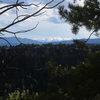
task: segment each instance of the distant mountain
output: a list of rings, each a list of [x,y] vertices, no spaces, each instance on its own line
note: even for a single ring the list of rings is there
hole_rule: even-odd
[[[41,44],[41,42],[36,40],[27,39],[27,38],[18,38],[18,40],[15,37],[6,37],[4,39],[6,39],[7,41],[9,41],[10,44],[14,46],[16,45],[19,45],[20,44],[20,42],[24,44]],[[2,39],[0,39],[0,44],[1,46],[6,45],[9,46],[9,44],[5,40]],[[18,40],[20,40],[18,41]],[[19,41],[21,41],[19,42]]]
[[[72,44],[73,42],[73,40],[61,40],[63,41],[53,40],[50,41],[46,40],[35,40],[24,38],[17,38],[20,40],[18,41],[15,37],[5,37],[6,40],[9,41],[11,45],[16,46],[14,45],[19,45],[20,43],[19,41],[22,41],[20,42],[24,44],[49,44],[47,43],[56,44],[60,44],[58,43],[63,44]],[[86,43],[93,44],[100,44],[100,39],[98,38],[94,38],[96,39],[91,39]],[[4,46],[5,45],[9,46],[9,44],[4,40],[0,39],[0,46]],[[80,40],[84,41],[87,39],[81,39]]]
[[[63,44],[72,44],[73,42],[73,40],[63,40],[61,41],[54,41],[56,42],[52,41],[50,42],[54,44],[60,44],[58,43]],[[87,41],[89,42],[86,43],[91,44],[100,44],[100,39],[98,38],[94,38],[96,39],[91,39]],[[80,39],[78,40],[85,41],[88,39]]]
[[[96,39],[91,39],[87,42],[90,44],[100,44],[100,38],[94,38]]]

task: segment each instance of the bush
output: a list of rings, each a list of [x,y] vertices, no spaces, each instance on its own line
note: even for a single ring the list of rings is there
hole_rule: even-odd
[[[8,94],[7,99],[5,100],[35,100],[35,97],[39,95],[36,93],[30,94],[28,90],[25,90],[21,91],[17,90],[13,92]]]

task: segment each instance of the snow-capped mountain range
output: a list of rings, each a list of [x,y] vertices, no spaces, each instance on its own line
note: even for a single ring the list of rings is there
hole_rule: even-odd
[[[20,42],[24,44],[41,44],[39,45],[44,44],[49,44],[47,43],[57,44],[61,43],[62,44],[72,44],[73,42],[73,40],[59,40],[61,41],[55,40],[50,40],[52,41],[48,40],[35,40],[24,38],[18,38],[18,40],[14,37],[5,37],[6,40],[9,41],[10,44],[16,46],[14,45],[19,45],[20,43]],[[96,39],[91,39],[86,43],[93,44],[100,44],[100,39],[98,38],[94,38]],[[4,46],[5,45],[9,46],[9,45],[5,40],[1,39],[0,40],[0,46]],[[82,41],[87,39],[81,39]],[[19,39],[20,41],[21,42],[18,41]]]

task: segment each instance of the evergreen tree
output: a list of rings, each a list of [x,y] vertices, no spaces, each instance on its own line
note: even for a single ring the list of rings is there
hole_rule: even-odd
[[[64,6],[60,6],[59,9],[59,13],[61,17],[65,19],[65,21],[70,23],[72,26],[72,32],[75,34],[77,34],[79,29],[83,26],[85,26],[87,30],[88,29],[89,31],[93,31],[92,32],[89,37],[90,38],[92,34],[96,33],[94,34],[97,36],[99,36],[100,34],[99,35],[100,25],[100,1],[98,0],[85,0],[84,2],[84,6],[76,5],[75,3],[73,4],[69,3],[68,8],[70,9],[65,9],[65,8]]]

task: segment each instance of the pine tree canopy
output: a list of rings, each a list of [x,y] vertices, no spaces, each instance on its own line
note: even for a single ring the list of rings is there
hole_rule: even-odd
[[[100,0],[85,0],[84,2],[84,6],[82,6],[74,4],[69,3],[68,8],[69,9],[65,9],[65,8],[64,6],[60,6],[59,9],[59,13],[62,19],[63,17],[67,23],[68,21],[72,26],[72,32],[75,34],[77,34],[79,29],[83,26],[87,27],[86,28],[86,29],[91,30],[97,34],[95,35],[99,35],[99,33],[98,33],[100,29]]]

